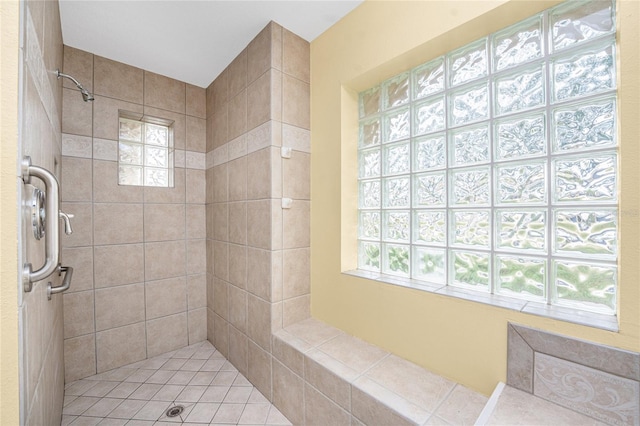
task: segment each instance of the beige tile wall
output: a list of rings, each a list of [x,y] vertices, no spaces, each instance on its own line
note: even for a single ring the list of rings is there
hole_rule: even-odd
[[[114,368],[203,340],[207,338],[205,169],[206,149],[206,93],[204,89],[65,46],[64,51],[64,72],[74,76],[96,96],[92,105],[84,103],[74,87],[65,83],[62,98],[62,196],[65,210],[77,216],[73,219],[74,235],[63,238],[63,262],[75,268],[71,289],[64,295],[64,343],[66,380],[71,381]],[[175,188],[149,188],[118,185],[117,166],[118,109],[174,120],[175,164]]]
[[[276,361],[272,359],[271,334],[285,326],[309,317],[309,216],[310,202],[309,179],[310,139],[309,126],[309,43],[273,22],[264,28],[207,89],[207,127],[206,131],[207,167],[207,286],[208,338],[269,400],[287,398],[286,392],[302,391],[281,388],[274,380],[280,376]],[[282,209],[282,197],[293,199],[290,209]],[[293,149],[290,158],[282,158],[282,147]]]
[[[20,71],[23,84],[21,88],[21,125],[20,141],[21,155],[31,156],[32,164],[51,170],[60,180],[61,143],[62,83],[55,77],[55,70],[62,67],[62,38],[57,2],[28,1],[21,3],[22,35],[21,58]],[[62,333],[63,327],[62,295],[54,295],[50,301],[47,297],[47,283],[51,282],[55,286],[60,285],[60,278],[55,274],[49,278],[34,284],[31,292],[25,292],[19,287],[18,300],[18,311],[21,330],[19,374],[20,378],[20,407],[2,407],[11,410],[19,410],[20,423],[26,425],[59,424],[61,420],[64,382]],[[44,240],[37,241],[33,235],[29,215],[24,215],[20,225],[20,251],[18,255],[20,264],[30,262],[36,270],[44,263]],[[44,189],[42,183],[37,179],[26,185],[17,176],[16,185],[23,200],[29,198],[35,186]],[[80,197],[87,187],[79,187],[72,197]]]
[[[89,112],[78,103],[72,89],[63,89],[63,207],[76,215],[74,235],[63,239],[63,261],[76,267],[73,289],[64,296],[67,380],[73,380],[162,353],[208,337],[264,394],[273,399],[271,332],[309,317],[309,168],[310,146],[309,121],[309,43],[271,22],[206,90],[65,46],[65,72],[82,77],[97,97]],[[175,189],[117,186],[117,121],[119,109],[173,119],[176,160]],[[282,197],[293,199],[290,208],[282,209]],[[290,158],[283,158],[281,147],[292,148]]]

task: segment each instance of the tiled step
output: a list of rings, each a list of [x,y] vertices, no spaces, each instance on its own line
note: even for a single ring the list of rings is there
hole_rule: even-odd
[[[286,385],[304,387],[303,397],[290,404],[286,401],[274,401],[280,410],[295,424],[317,425],[323,424],[382,425],[456,425],[473,424],[487,401],[486,397],[410,362],[347,334],[315,319],[308,319],[279,331],[273,336],[273,352],[276,359],[288,370],[287,377],[292,377]],[[322,410],[314,409],[321,406]]]
[[[605,425],[605,424],[583,414],[573,411],[507,385],[499,383],[476,422],[476,426],[501,425],[537,425],[541,426],[574,425],[578,426],[597,425]]]

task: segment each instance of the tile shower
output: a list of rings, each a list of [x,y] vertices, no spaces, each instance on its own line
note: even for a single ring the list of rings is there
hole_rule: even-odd
[[[70,381],[154,356],[206,338],[205,149],[205,90],[139,69],[65,46],[64,69],[85,82],[96,98],[93,104],[85,104],[73,88],[63,88],[62,159],[62,206],[74,214],[75,234],[63,239],[63,262],[76,265],[76,274],[70,291],[64,294],[65,377]],[[176,153],[175,185],[172,189],[118,185],[117,143],[119,110],[165,118],[174,121],[173,129]]]
[[[63,238],[63,262],[76,267],[72,289],[64,294],[64,338],[65,382],[72,382],[207,340],[268,398],[272,399],[272,380],[278,380],[271,353],[272,332],[309,317],[310,116],[309,111],[309,43],[276,24],[270,22],[206,90],[70,47],[64,46],[64,72],[76,76],[95,97],[94,104],[85,104],[73,86],[65,84],[62,96],[62,210],[75,214],[73,235]],[[173,188],[118,186],[118,116],[121,111],[174,120],[175,184]]]
[[[380,401],[363,391],[368,378],[384,382],[379,373],[398,370],[399,360],[387,353],[383,363],[353,383],[336,377],[324,361],[352,356],[354,346],[366,346],[365,351],[380,352],[330,329],[332,339],[309,344],[309,312],[309,45],[273,22],[261,32],[207,90],[67,47],[63,50],[57,2],[29,2],[26,8],[22,154],[33,156],[34,162],[55,171],[63,183],[64,211],[76,214],[74,235],[64,238],[63,262],[77,268],[71,291],[44,303],[43,284],[20,296],[19,313],[25,336],[21,352],[21,417],[28,424],[56,423],[60,419],[64,381],[68,383],[67,410],[80,410],[86,398],[128,388],[148,375],[169,376],[164,370],[211,377],[213,370],[235,378],[229,389],[249,397],[245,402],[267,405],[266,396],[295,423],[341,415],[345,423],[361,424],[342,409],[379,418]],[[176,124],[176,186],[171,189],[121,187],[117,186],[117,117],[120,110],[167,118]],[[619,374],[632,400],[638,402],[638,354],[631,355],[632,372],[609,371],[611,367],[580,361],[578,366],[567,365],[560,345],[537,341],[519,327],[510,325],[522,338],[510,333],[510,346],[528,354],[507,373],[526,385],[541,379],[535,375],[551,366],[589,374],[601,382]],[[95,104],[84,104],[72,85],[63,85],[46,72],[57,67],[72,74],[97,96]],[[409,389],[411,398],[424,393],[414,391],[412,379],[421,376],[409,365],[403,381],[391,376],[387,389]],[[468,406],[471,394],[479,407],[484,398],[458,386],[449,395]],[[21,256],[40,262],[43,248],[26,240]],[[461,411],[445,402],[433,414],[453,421]],[[355,391],[358,398],[350,401],[340,393],[332,403],[321,392]],[[594,413],[592,417],[618,424],[618,418]],[[555,399],[554,388],[542,393],[542,398]],[[255,392],[236,370],[250,379],[260,393]],[[102,404],[90,408],[94,414],[110,407]],[[162,393],[155,399],[167,403],[172,396]],[[637,423],[639,410],[636,403],[631,421]],[[605,370],[605,374],[591,374],[593,368]],[[144,410],[131,415],[144,420]],[[161,386],[150,382],[143,390]],[[135,394],[130,404],[141,405]]]

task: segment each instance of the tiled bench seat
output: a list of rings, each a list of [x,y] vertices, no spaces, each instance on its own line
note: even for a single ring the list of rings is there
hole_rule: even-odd
[[[294,424],[321,425],[376,425],[473,424],[487,401],[486,397],[341,331],[315,319],[307,319],[279,331],[273,335],[273,402]]]

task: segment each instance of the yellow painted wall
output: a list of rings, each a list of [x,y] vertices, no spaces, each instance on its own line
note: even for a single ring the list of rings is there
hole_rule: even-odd
[[[622,0],[618,7],[620,75],[619,90],[621,192],[619,296],[619,333],[611,332],[377,282],[340,273],[356,267],[357,137],[357,93],[385,79],[558,3],[554,1],[366,1],[311,43],[312,210],[311,219],[312,315],[346,331],[478,391],[489,394],[498,382],[506,379],[507,322],[513,322],[587,340],[640,352],[640,264],[639,141],[639,44],[640,1]]]
[[[18,65],[19,5],[18,1],[0,1],[0,221],[0,409],[0,425],[19,425],[18,337],[18,319],[17,270],[18,258],[17,243],[18,239],[17,196],[16,186],[17,182],[16,169],[18,138]]]

